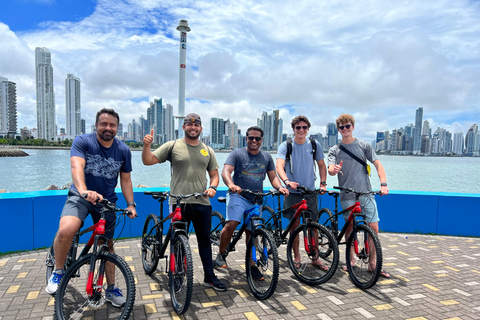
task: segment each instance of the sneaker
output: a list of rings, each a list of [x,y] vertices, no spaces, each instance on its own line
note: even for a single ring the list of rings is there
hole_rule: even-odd
[[[217,277],[215,277],[210,280],[205,280],[203,284],[203,285],[207,287],[212,288],[217,291],[226,291],[227,289],[226,285],[221,282]]]
[[[55,294],[58,288],[58,286],[63,276],[64,275],[63,270],[54,270],[56,271],[52,272],[45,290],[46,290],[47,293],[53,295]]]
[[[228,267],[224,257],[223,254],[219,253],[214,261],[214,266],[216,266],[218,268],[226,268]]]
[[[252,275],[252,278],[257,281],[261,281],[264,280],[264,276],[263,275],[260,271],[257,266],[250,266],[250,270]]]
[[[122,292],[120,289],[112,285],[108,287],[105,293],[107,301],[111,302],[113,306],[118,307],[122,307],[125,303],[126,300],[121,292]]]

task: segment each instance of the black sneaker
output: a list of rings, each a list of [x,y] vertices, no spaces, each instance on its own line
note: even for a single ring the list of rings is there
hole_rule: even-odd
[[[252,275],[252,278],[257,281],[261,281],[264,280],[264,276],[263,275],[260,271],[257,266],[253,265],[255,266],[250,266],[250,270]]]
[[[220,252],[217,256],[217,257],[213,262],[214,266],[216,266],[218,268],[226,268],[228,267],[224,257]]]
[[[205,280],[203,284],[203,285],[207,287],[212,288],[217,291],[226,291],[227,289],[226,285],[221,282],[217,277],[215,277],[210,280]]]

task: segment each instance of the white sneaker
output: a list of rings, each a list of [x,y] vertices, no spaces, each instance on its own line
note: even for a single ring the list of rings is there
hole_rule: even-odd
[[[48,283],[45,290],[46,290],[47,293],[53,295],[55,294],[58,288],[58,286],[64,274],[63,271],[60,272],[62,272],[61,274],[56,271],[53,271],[49,279]]]
[[[105,292],[106,298],[107,301],[111,302],[113,306],[118,307],[122,307],[125,303],[126,299],[125,298],[121,292],[122,292],[119,288],[115,287],[112,288],[108,287]]]

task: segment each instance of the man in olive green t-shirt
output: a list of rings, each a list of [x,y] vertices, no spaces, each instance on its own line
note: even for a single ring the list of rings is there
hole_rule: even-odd
[[[211,213],[212,209],[209,198],[214,197],[219,181],[218,166],[215,155],[212,149],[201,142],[199,138],[202,129],[200,115],[191,112],[185,118],[183,127],[185,138],[167,142],[152,153],[150,147],[153,140],[154,129],[143,138],[144,146],[142,152],[142,160],[145,165],[167,162],[170,152],[171,156],[172,176],[170,190],[171,194],[188,194],[206,192],[206,197],[192,198],[182,202],[182,214],[188,223],[192,222],[196,233],[200,256],[202,261],[204,272],[204,285],[213,288],[218,291],[226,291],[226,286],[214,275],[212,259],[212,251],[209,237],[211,225]],[[209,174],[210,184],[207,189],[206,171]],[[170,204],[175,205],[175,200],[170,199]]]

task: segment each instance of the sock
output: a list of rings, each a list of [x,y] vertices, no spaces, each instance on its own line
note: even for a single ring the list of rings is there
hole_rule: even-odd
[[[65,273],[64,272],[63,269],[55,269],[54,273],[61,275]]]

